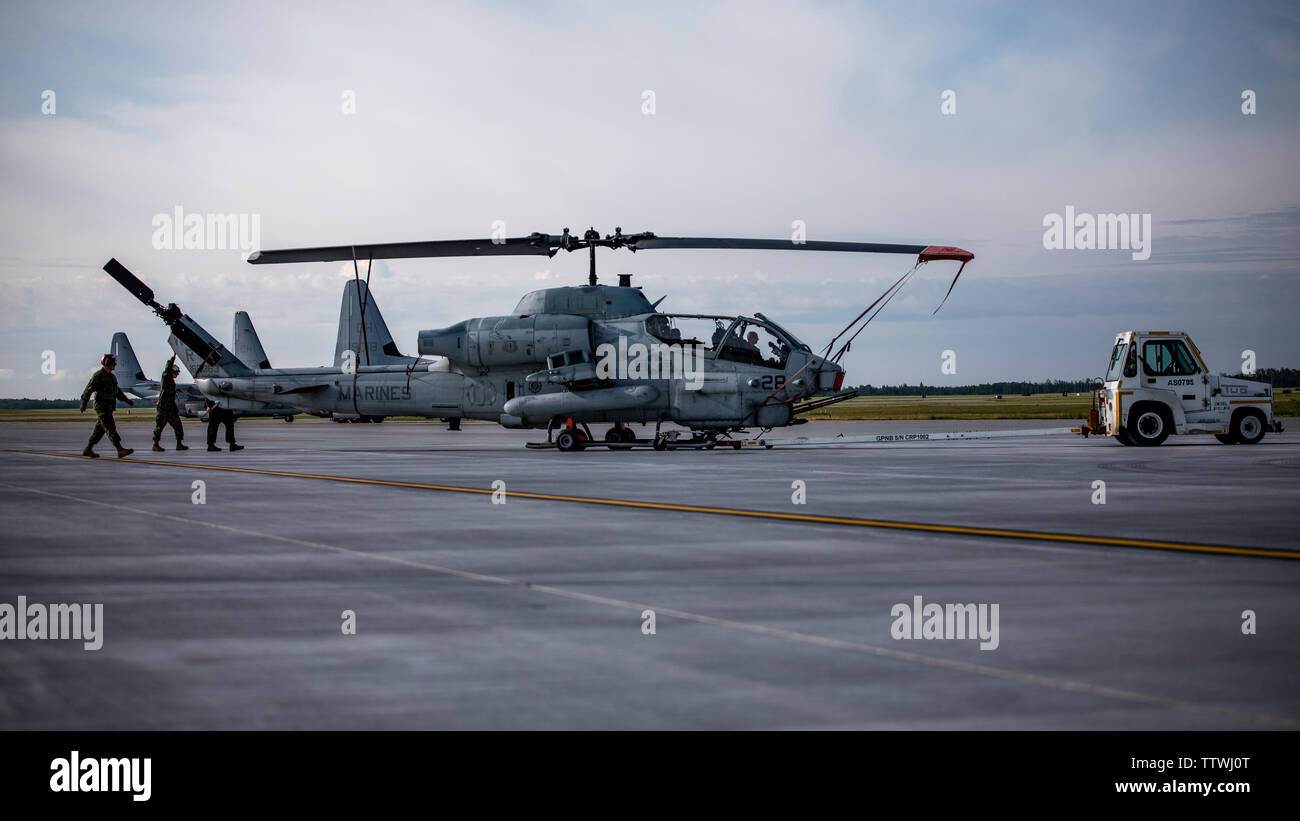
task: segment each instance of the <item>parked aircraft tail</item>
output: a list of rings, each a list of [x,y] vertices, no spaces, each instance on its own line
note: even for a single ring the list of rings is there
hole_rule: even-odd
[[[113,335],[111,345],[111,352],[117,361],[116,376],[120,385],[128,386],[132,384],[149,381],[143,371],[126,334],[119,331]]]
[[[258,369],[270,369],[271,365],[247,312],[243,311],[237,311],[234,317],[232,332],[232,346],[234,355],[240,360],[251,368]]]
[[[334,361],[335,368],[344,366],[344,351],[353,351],[358,365],[376,365],[409,364],[416,361],[416,357],[403,356],[398,349],[366,283],[355,279],[346,281],[342,299]]]

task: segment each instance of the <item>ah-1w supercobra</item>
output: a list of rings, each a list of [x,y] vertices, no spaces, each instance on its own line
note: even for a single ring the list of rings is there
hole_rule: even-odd
[[[417,242],[259,251],[248,256],[251,264],[352,261],[357,279],[364,260],[368,282],[373,259],[554,254],[588,248],[590,269],[588,285],[547,288],[526,294],[510,315],[470,319],[448,327],[419,332],[418,353],[442,358],[437,364],[406,371],[402,396],[382,391],[372,399],[348,396],[348,407],[374,416],[431,415],[488,420],[513,428],[547,428],[547,442],[529,445],[571,451],[598,444],[620,449],[648,445],[658,448],[715,446],[730,433],[753,427],[767,429],[799,423],[798,413],[847,397],[840,395],[813,400],[814,395],[840,391],[845,373],[837,362],[857,335],[923,263],[938,260],[960,261],[957,277],[974,255],[956,247],[842,242],[719,238],[658,237],[652,233],[602,235],[590,229],[580,238],[566,230],[560,235],[532,234],[527,237]],[[660,314],[624,273],[617,287],[597,284],[595,254],[598,247],[638,250],[681,248],[835,251],[917,255],[916,264],[832,340],[819,355],[767,316]],[[172,304],[165,309],[152,300],[152,292],[127,272],[136,287],[106,265],[106,269],[172,326],[174,345],[188,348],[205,363],[212,378],[197,381],[204,393],[259,400],[300,390],[287,375],[230,372],[219,344]],[[660,426],[670,421],[693,431],[691,440],[678,440]],[[638,439],[628,423],[655,423],[654,439]],[[600,443],[590,434],[590,423],[613,423]]]

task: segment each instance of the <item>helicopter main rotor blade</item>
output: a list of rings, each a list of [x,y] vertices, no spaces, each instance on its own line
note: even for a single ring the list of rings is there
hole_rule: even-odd
[[[797,243],[788,239],[708,238],[686,237],[654,237],[637,241],[631,245],[635,250],[658,249],[729,249],[861,252],[920,255],[929,246],[921,245],[820,241],[813,240]]]
[[[919,263],[937,260],[971,261],[973,253],[950,246],[825,241],[815,240],[799,242],[783,239],[677,237],[659,237],[650,232],[624,235],[620,229],[603,237],[592,228],[580,236],[566,230],[560,235],[537,233],[522,237],[500,239],[448,240],[257,251],[249,255],[248,262],[258,264],[411,258],[524,255],[554,256],[559,250],[572,251],[599,247],[626,248],[632,251],[660,249],[718,249],[787,250],[901,254],[917,255]]]
[[[406,242],[363,245],[347,245],[310,248],[257,251],[249,255],[248,263],[266,264],[408,258],[525,255],[541,255],[552,256],[555,252],[548,241],[548,237],[535,235],[527,237],[506,238],[501,240],[484,239]]]

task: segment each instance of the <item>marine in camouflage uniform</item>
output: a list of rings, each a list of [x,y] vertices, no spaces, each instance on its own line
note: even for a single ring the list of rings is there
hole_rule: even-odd
[[[175,378],[181,371],[175,360],[176,356],[172,356],[164,366],[159,393],[157,397],[155,427],[153,433],[152,451],[161,452],[165,450],[160,444],[160,438],[166,426],[170,424],[175,434],[177,450],[188,450],[183,443],[184,433],[176,401],[176,383]]]
[[[83,452],[84,457],[99,458],[93,450],[94,445],[107,433],[110,441],[117,450],[118,459],[133,453],[133,449],[123,447],[115,426],[113,415],[116,405],[116,400],[120,399],[130,405],[135,404],[120,390],[112,372],[116,365],[116,358],[110,354],[105,354],[101,361],[102,367],[92,375],[83,393],[79,410],[85,412],[90,396],[94,395],[94,408],[98,421]]]

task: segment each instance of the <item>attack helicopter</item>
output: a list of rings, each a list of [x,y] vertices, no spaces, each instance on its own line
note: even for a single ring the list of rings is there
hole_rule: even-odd
[[[617,227],[614,234],[532,234],[527,237],[419,242],[259,251],[249,255],[250,264],[353,261],[357,312],[351,313],[345,291],[349,351],[337,352],[334,368],[282,369],[248,366],[173,303],[158,304],[151,289],[113,258],[103,268],[172,329],[169,344],[191,370],[201,393],[226,407],[286,400],[311,413],[339,417],[417,416],[492,421],[511,428],[547,428],[547,441],[527,446],[573,451],[599,445],[617,449],[740,446],[726,436],[755,426],[765,430],[804,422],[799,414],[856,396],[842,389],[844,369],[837,363],[856,337],[924,263],[945,259],[961,262],[944,301],[974,254],[951,246],[722,238],[659,237],[652,233],[624,234]],[[596,276],[596,248],[630,249],[704,248],[916,254],[916,263],[817,353],[769,317],[662,313],[621,273],[618,286],[600,285]],[[587,285],[547,288],[526,294],[510,315],[472,319],[418,334],[418,352],[435,360],[400,355],[375,307],[367,326],[370,275],[374,259],[545,254],[588,249],[591,267]],[[655,423],[653,439],[639,439],[627,425]],[[669,421],[692,431],[689,441],[661,427]],[[591,423],[611,423],[601,442],[590,433]],[[360,276],[360,261],[366,260],[365,281]]]
[[[534,255],[552,257],[560,251],[588,250],[590,260],[588,285],[547,288],[526,294],[509,315],[468,319],[451,326],[418,332],[418,354],[438,357],[445,365],[430,388],[439,403],[456,402],[460,417],[493,421],[510,428],[547,428],[547,441],[527,445],[573,451],[598,445],[621,449],[648,445],[657,449],[741,444],[725,437],[754,426],[765,430],[804,422],[800,414],[856,395],[842,390],[845,372],[838,362],[853,340],[925,262],[947,260],[961,262],[944,301],[974,254],[952,246],[732,238],[661,237],[651,232],[601,234],[593,228],[579,237],[566,229],[559,235],[534,233],[524,237],[391,243],[258,251],[249,255],[251,265],[351,261],[357,280],[364,260],[367,286],[375,259]],[[916,256],[916,264],[818,353],[773,320],[760,313],[749,316],[662,313],[621,273],[617,287],[597,282],[596,249],[742,249],[907,254]],[[380,416],[404,413],[381,401],[360,411]],[[653,439],[639,439],[628,424],[655,424]],[[689,441],[661,427],[668,421],[692,431]],[[601,442],[594,439],[589,425],[611,423]]]

